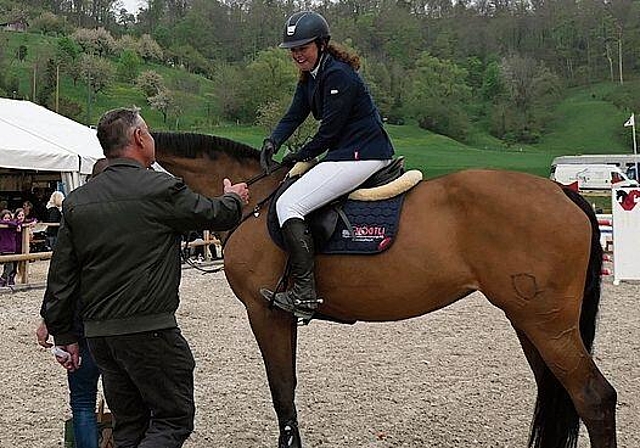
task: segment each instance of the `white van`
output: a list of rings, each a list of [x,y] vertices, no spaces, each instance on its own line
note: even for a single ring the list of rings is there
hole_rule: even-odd
[[[579,190],[594,190],[611,189],[612,186],[621,187],[638,187],[638,182],[629,178],[618,166],[607,164],[559,164],[552,167],[550,178],[562,184],[567,185],[577,182]]]

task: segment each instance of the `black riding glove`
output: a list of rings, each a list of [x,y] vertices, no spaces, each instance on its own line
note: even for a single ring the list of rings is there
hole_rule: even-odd
[[[260,164],[262,169],[267,175],[270,174],[273,163],[273,157],[277,150],[275,143],[270,138],[266,138],[263,143],[260,155]]]
[[[292,166],[294,165],[301,160],[302,160],[297,152],[288,152],[283,158],[281,163],[284,165],[288,166]]]

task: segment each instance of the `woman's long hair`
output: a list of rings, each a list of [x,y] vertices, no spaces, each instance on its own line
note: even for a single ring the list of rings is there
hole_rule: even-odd
[[[354,52],[339,44],[335,43],[327,43],[325,51],[336,59],[346,63],[352,67],[355,71],[359,70],[361,65],[360,61],[360,57]],[[300,81],[305,82],[310,75],[309,72],[304,71],[300,71]],[[319,42],[315,42],[319,49],[322,44]],[[323,53],[318,53],[321,55]]]

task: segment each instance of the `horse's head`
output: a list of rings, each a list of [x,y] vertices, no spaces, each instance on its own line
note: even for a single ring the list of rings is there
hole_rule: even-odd
[[[260,173],[259,156],[259,151],[247,145],[224,138],[210,135],[191,133],[152,132],[156,146],[156,159],[161,166],[172,174],[183,178],[193,190],[209,196],[216,196],[222,193],[223,178],[228,178],[234,183],[246,181]]]

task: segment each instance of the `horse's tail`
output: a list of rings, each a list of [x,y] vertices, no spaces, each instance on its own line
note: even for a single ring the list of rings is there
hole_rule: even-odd
[[[529,442],[529,447],[540,448],[576,448],[579,430],[579,417],[568,393],[546,365],[541,370],[538,381],[538,396],[536,404]],[[564,192],[588,217],[592,227],[591,238],[591,248],[585,283],[580,322],[580,331],[583,342],[588,351],[591,352],[595,335],[597,313],[599,308],[603,252],[600,242],[600,231],[596,215],[590,204],[579,194],[572,190],[565,188]]]

